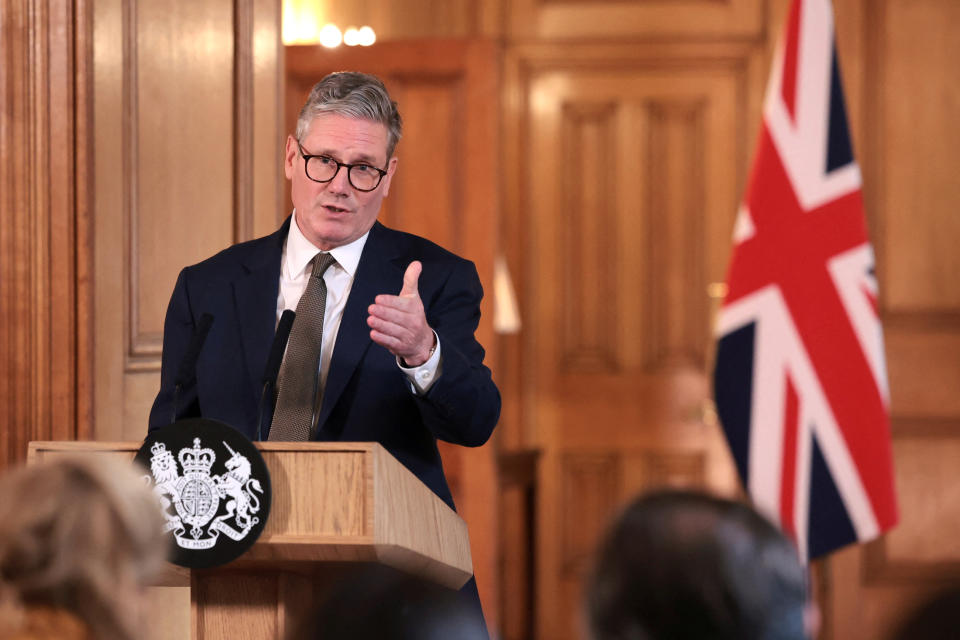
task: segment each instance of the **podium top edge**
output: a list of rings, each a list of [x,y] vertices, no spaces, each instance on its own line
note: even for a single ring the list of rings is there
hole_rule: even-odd
[[[378,442],[253,442],[254,446],[265,452],[312,452],[319,451],[362,452],[367,453],[384,449]],[[58,441],[30,441],[28,445],[28,452],[52,451],[114,451],[118,452],[131,451],[136,451],[142,446],[142,441],[103,441],[81,440],[60,440]]]

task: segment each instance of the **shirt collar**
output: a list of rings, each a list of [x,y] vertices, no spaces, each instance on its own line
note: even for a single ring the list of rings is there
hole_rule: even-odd
[[[296,210],[294,210],[285,246],[285,254],[283,268],[288,279],[293,279],[300,276],[320,250],[303,235],[296,221]],[[362,251],[369,234],[369,230],[359,238],[348,244],[337,247],[329,251],[339,265],[353,279],[358,266]]]

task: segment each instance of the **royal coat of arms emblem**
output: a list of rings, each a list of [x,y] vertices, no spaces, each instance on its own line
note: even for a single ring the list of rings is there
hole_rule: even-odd
[[[166,520],[165,531],[172,532],[178,546],[190,550],[212,549],[222,534],[235,541],[243,540],[254,526],[259,523],[260,499],[264,492],[260,480],[252,477],[249,459],[233,450],[226,442],[221,443],[230,455],[224,463],[225,473],[218,475],[210,474],[217,457],[213,449],[201,447],[201,439],[195,436],[192,448],[185,447],[179,451],[176,458],[163,442],[154,442],[151,448],[150,468],[155,492],[159,496]]]

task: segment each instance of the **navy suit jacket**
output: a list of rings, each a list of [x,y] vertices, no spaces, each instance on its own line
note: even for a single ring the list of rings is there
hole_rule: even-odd
[[[427,240],[375,223],[365,243],[336,339],[318,422],[318,441],[377,441],[453,508],[435,440],[477,447],[488,439],[499,417],[500,395],[483,360],[485,352],[473,335],[479,323],[482,288],[474,265]],[[275,331],[282,248],[290,225],[290,218],[272,235],[235,245],[204,261],[181,271],[169,304],[164,327],[161,386],[149,417],[150,431],[171,423],[174,380],[198,319],[207,312],[215,318],[197,364],[196,383],[178,394],[176,419],[200,416],[222,421],[256,440],[261,381]],[[367,309],[377,294],[398,294],[405,269],[413,259],[424,264],[418,287],[429,325],[438,333],[441,349],[441,374],[424,396],[415,395],[392,354],[370,340]],[[261,437],[266,439],[272,417],[267,407]]]

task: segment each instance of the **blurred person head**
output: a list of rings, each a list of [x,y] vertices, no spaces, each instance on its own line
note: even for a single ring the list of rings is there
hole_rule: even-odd
[[[467,603],[460,593],[428,581],[382,565],[373,565],[350,573],[336,584],[320,606],[309,615],[290,640],[488,640],[485,628],[477,621],[475,612]]]
[[[145,585],[159,572],[169,549],[158,501],[134,465],[103,457],[64,457],[13,470],[0,477],[0,638],[6,632],[18,637],[37,637],[36,628],[48,628],[50,616],[67,616],[73,627],[85,627],[85,638],[129,640],[140,637],[140,605]]]
[[[890,637],[891,640],[950,640],[956,638],[960,627],[960,585],[955,585],[937,592],[927,600],[923,602],[900,623]]]
[[[638,498],[614,522],[601,545],[586,600],[590,630],[594,640],[676,640],[709,638],[713,640],[800,640],[807,637],[804,627],[807,597],[806,574],[791,543],[783,534],[748,505],[689,491],[661,491]]]

